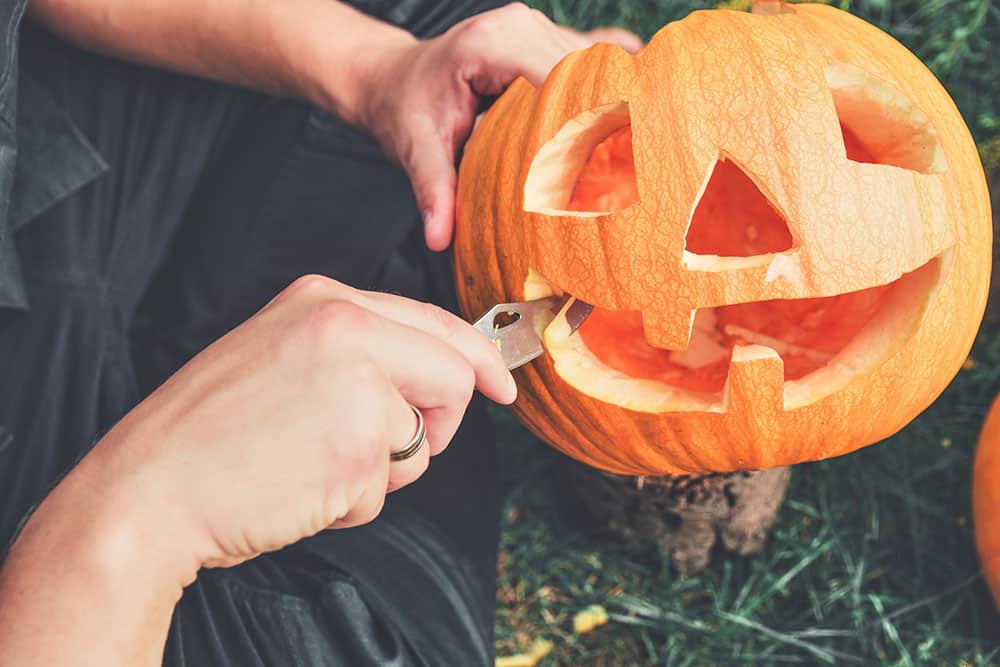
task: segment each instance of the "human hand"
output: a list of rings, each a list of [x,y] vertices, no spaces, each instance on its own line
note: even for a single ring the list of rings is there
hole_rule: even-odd
[[[499,94],[515,79],[522,76],[538,87],[554,66],[569,52],[584,48],[598,41],[611,41],[634,53],[642,47],[640,38],[622,29],[606,28],[584,33],[554,24],[545,15],[522,4],[513,4],[469,18],[435,39],[402,45],[386,54],[364,82],[366,103],[358,119],[380,142],[387,155],[400,163],[409,175],[425,225],[425,239],[429,248],[442,251],[449,245],[453,234],[456,175],[454,163],[457,151],[471,132],[481,97]]]
[[[176,551],[173,562],[203,566],[229,566],[331,527],[346,527],[368,522],[380,512],[386,493],[417,479],[427,467],[429,456],[442,452],[455,432],[475,387],[497,402],[510,403],[517,393],[497,349],[473,328],[442,309],[391,295],[360,291],[320,276],[300,278],[256,315],[198,355],[111,430],[71,474],[87,478],[84,489],[94,489],[109,502],[127,503],[158,531],[157,541]],[[426,421],[428,443],[411,459],[390,463],[389,451],[400,448],[414,435],[416,419],[409,405],[420,408]]]

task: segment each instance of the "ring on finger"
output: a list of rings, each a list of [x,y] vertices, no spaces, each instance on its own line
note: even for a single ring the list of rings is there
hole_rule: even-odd
[[[426,441],[427,437],[426,426],[424,418],[421,411],[411,404],[411,408],[417,419],[417,425],[414,434],[411,438],[402,448],[390,452],[390,461],[402,461],[410,458],[416,454],[422,447]]]

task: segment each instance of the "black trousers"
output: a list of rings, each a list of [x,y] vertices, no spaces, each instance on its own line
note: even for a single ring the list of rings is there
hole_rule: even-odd
[[[448,259],[424,250],[417,211],[405,173],[385,159],[373,139],[308,106],[123,63],[86,53],[29,27],[22,36],[22,65],[72,117],[111,167],[106,174],[20,229],[16,238],[31,302],[30,311],[0,315],[0,542],[11,541],[19,523],[104,430],[193,355],[247,317],[300,274],[319,272],[360,287],[381,289],[454,307]],[[383,514],[368,527],[324,533],[234,568],[204,571],[186,592],[173,617],[164,665],[490,665],[499,505],[493,434],[482,404],[475,402],[452,445],[417,483],[390,496]],[[426,37],[493,3],[437,3],[450,6],[430,22],[427,16],[390,15]]]

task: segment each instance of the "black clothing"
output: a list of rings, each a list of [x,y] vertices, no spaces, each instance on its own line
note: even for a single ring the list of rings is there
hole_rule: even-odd
[[[19,522],[108,427],[185,361],[248,316],[300,274],[322,273],[359,287],[384,289],[454,308],[448,257],[424,250],[419,220],[406,174],[386,160],[372,138],[311,107],[88,54],[34,28],[23,29],[19,66],[0,60],[8,84],[0,83],[0,206],[9,192],[7,215],[0,211],[0,287],[0,545],[12,540]],[[499,505],[493,436],[483,405],[474,403],[453,444],[418,482],[390,496],[383,514],[368,527],[324,533],[233,568],[203,571],[176,608],[163,664],[173,666],[490,665]],[[424,7],[419,3],[356,3],[428,36],[493,3],[435,3],[431,13],[404,16],[398,7]],[[17,85],[17,116],[6,114],[4,85]],[[15,143],[21,151],[16,161],[4,160]]]

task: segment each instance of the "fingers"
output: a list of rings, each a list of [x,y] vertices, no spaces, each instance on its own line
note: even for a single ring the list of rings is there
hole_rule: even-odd
[[[426,246],[433,251],[444,251],[449,246],[453,235],[456,179],[454,163],[454,150],[439,141],[435,142],[431,139],[419,142],[411,157],[403,160],[403,165],[410,179],[419,210],[423,220]]]
[[[451,440],[456,429],[444,424],[445,429],[451,428],[450,432],[442,431],[440,423],[433,422],[422,415],[425,430],[420,447],[408,458],[401,460],[392,460],[390,454],[408,449],[418,435],[419,421],[415,412],[416,400],[399,391],[392,373],[392,366],[397,360],[383,358],[372,364],[378,369],[379,383],[363,389],[371,392],[373,402],[382,408],[373,412],[381,415],[381,428],[376,424],[369,424],[367,428],[374,431],[377,442],[372,443],[376,460],[375,474],[362,498],[354,505],[346,520],[354,525],[371,521],[381,510],[380,490],[382,496],[416,481],[427,470],[431,456],[443,450]],[[460,422],[464,409],[464,403],[458,411],[458,418]],[[438,446],[431,447],[432,437]]]
[[[416,419],[410,406],[421,410],[426,426],[426,444],[411,457],[391,464],[383,492],[397,489],[419,478],[428,466],[430,456],[439,453],[449,444],[460,424],[474,389],[478,387],[486,396],[506,404],[516,399],[516,387],[497,348],[485,337],[461,319],[436,306],[389,294],[357,290],[326,277],[313,275],[299,278],[270,303],[261,314],[262,321],[279,324],[296,312],[305,317],[311,331],[318,332],[315,349],[328,352],[338,361],[325,383],[330,386],[351,386],[358,395],[371,396],[385,406],[369,415],[351,415],[355,437],[364,443],[366,437],[378,437],[378,443],[367,443],[380,449],[382,458],[388,460],[389,452],[403,450],[416,432]],[[369,503],[334,525],[356,525],[367,520],[365,510],[374,507]]]
[[[516,400],[516,387],[499,351],[492,342],[460,318],[437,306],[390,294],[359,290],[324,276],[309,275],[298,278],[272,302],[274,306],[289,309],[327,307],[338,301],[353,303],[380,316],[431,335],[455,349],[468,362],[475,374],[475,385],[484,395],[497,402],[507,404]],[[340,340],[352,336],[352,332],[343,328],[354,326],[351,322],[334,321],[333,327],[340,330],[331,332],[331,336],[338,336]],[[328,320],[337,320],[338,313],[326,312],[322,317]]]
[[[541,85],[553,67],[570,51],[588,46],[590,42],[557,27],[540,12],[517,2],[476,16],[455,27],[459,60],[469,63],[466,74],[473,88],[484,94],[495,94],[515,79],[522,76],[536,87]],[[511,35],[517,35],[518,48],[511,48]]]
[[[351,342],[342,347],[342,353],[351,358],[364,356],[388,378],[388,386],[376,388],[374,382],[365,382],[366,390],[398,393],[401,403],[412,405],[423,411],[427,429],[427,448],[433,456],[444,449],[456,431],[475,387],[475,374],[469,363],[456,348],[423,331],[377,315],[361,307],[338,305],[340,319],[345,329],[349,327]],[[414,414],[392,405],[391,417],[395,430],[390,432],[389,443],[392,449],[401,450],[416,430]]]
[[[427,424],[427,411],[414,408],[411,412],[411,421],[412,431],[407,440],[393,443],[390,447],[390,451],[394,454],[408,450],[415,445],[419,448],[405,459],[391,459],[386,493],[390,493],[403,487],[420,478],[429,466],[431,456],[438,452],[433,452],[428,441],[430,428]]]
[[[451,98],[452,107],[446,117],[433,118],[428,109],[437,100],[429,100],[425,105],[417,104],[417,109],[407,119],[407,127],[394,141],[395,153],[409,178],[424,225],[427,246],[433,251],[443,251],[450,244],[454,222],[454,207],[456,183],[455,156],[458,146],[471,129],[476,101],[475,95],[466,88],[449,81],[445,83],[446,92],[421,91],[421,95]]]
[[[390,455],[407,447],[417,433],[418,421],[410,402],[399,391],[380,361],[367,358],[364,354],[347,349],[344,360],[333,365],[331,375],[323,384],[340,388],[347,393],[332,393],[328,398],[332,406],[331,428],[337,432],[341,442],[335,443],[350,452],[350,456],[337,461],[336,465],[356,470],[356,491],[347,499],[348,514],[341,516],[334,512],[327,512],[326,524],[343,527],[364,523],[374,518],[381,509],[381,497],[418,479],[427,469],[432,450],[426,442],[408,459],[392,462]],[[343,503],[338,496],[333,498],[341,508]]]
[[[439,252],[451,244],[455,221],[455,154],[475,123],[478,97],[498,95],[519,76],[537,87],[542,85],[552,69],[570,52],[588,47],[598,40],[613,42],[633,52],[643,46],[636,36],[621,29],[601,29],[588,34],[555,25],[541,12],[516,3],[468,18],[440,36],[411,47],[380,69],[385,85],[375,86],[371,106],[379,113],[369,113],[364,125],[378,138],[388,156],[402,164],[411,181],[424,226],[427,247]]]
[[[507,405],[516,399],[516,387],[497,347],[486,337],[460,318],[436,306],[384,293],[359,291],[354,297],[356,302],[385,317],[428,334],[451,346],[461,354],[474,371],[476,388],[490,399]]]

